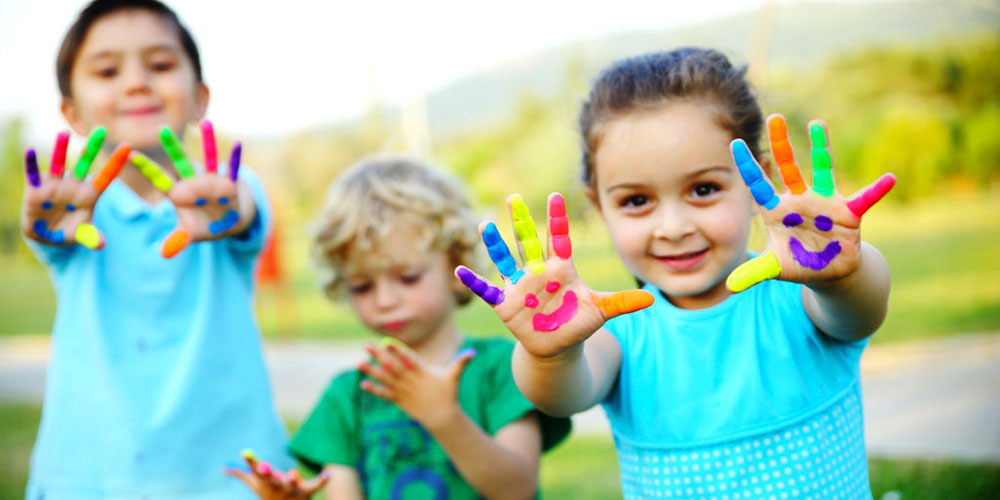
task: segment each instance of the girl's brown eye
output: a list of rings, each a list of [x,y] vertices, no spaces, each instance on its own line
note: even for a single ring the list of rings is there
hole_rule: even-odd
[[[401,281],[406,284],[414,284],[420,281],[422,274],[420,273],[411,273],[409,274],[405,274],[400,277]]]
[[[358,295],[363,294],[371,290],[372,286],[371,283],[360,283],[362,284],[349,285],[349,292],[353,295]]]
[[[623,207],[638,207],[643,205],[648,202],[648,198],[643,195],[630,195],[619,202],[619,205]]]
[[[696,185],[692,190],[692,194],[696,197],[706,197],[720,190],[721,188],[718,184],[714,183],[702,183]]]
[[[96,72],[97,75],[102,78],[109,78],[114,77],[117,73],[117,68],[105,68],[97,71]]]

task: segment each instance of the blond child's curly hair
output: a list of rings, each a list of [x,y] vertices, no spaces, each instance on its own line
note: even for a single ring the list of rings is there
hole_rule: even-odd
[[[311,227],[312,255],[318,271],[320,284],[325,294],[334,301],[345,297],[345,275],[360,265],[392,264],[391,260],[382,244],[388,235],[403,225],[414,230],[419,235],[414,252],[433,249],[445,252],[454,266],[461,265],[475,269],[479,267],[481,248],[477,226],[478,218],[467,201],[461,182],[444,170],[410,157],[395,155],[376,155],[361,159],[342,173],[329,188],[323,208]],[[455,296],[461,306],[469,302],[471,294],[464,288]]]

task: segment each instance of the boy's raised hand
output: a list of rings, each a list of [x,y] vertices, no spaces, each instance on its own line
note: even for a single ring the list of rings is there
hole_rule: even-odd
[[[460,378],[466,366],[477,353],[471,348],[459,351],[447,365],[439,366],[426,361],[401,342],[391,337],[383,337],[382,347],[366,345],[365,350],[373,360],[358,363],[358,370],[375,380],[363,380],[360,385],[362,390],[394,403],[408,415],[429,430],[439,429],[449,424],[460,409],[458,401],[458,390]]]
[[[285,473],[275,470],[269,463],[258,461],[250,450],[245,450],[242,455],[248,467],[236,464],[228,466],[222,471],[228,475],[238,478],[250,488],[263,500],[279,500],[308,499],[328,482],[329,476],[326,471],[308,481],[302,480],[297,469],[292,469]]]
[[[774,159],[779,168],[786,192],[778,194],[742,139],[731,142],[732,156],[755,201],[765,209],[762,214],[767,230],[767,250],[759,256],[737,267],[727,279],[727,287],[734,292],[740,292],[764,280],[776,278],[782,280],[809,284],[844,277],[852,273],[859,265],[860,247],[860,224],[862,215],[891,190],[897,180],[893,174],[886,174],[848,199],[837,191],[834,180],[828,135],[825,124],[817,119],[809,123],[814,184],[810,188],[803,179],[787,135],[787,127],[783,116],[776,114],[767,119],[769,141]]]
[[[611,293],[593,291],[577,274],[573,261],[564,199],[560,193],[551,193],[548,199],[548,217],[547,260],[537,235],[535,224],[521,195],[513,194],[507,199],[524,268],[519,268],[494,224],[487,222],[480,225],[480,231],[491,258],[502,276],[503,288],[496,287],[464,266],[457,267],[455,275],[469,288],[494,308],[499,317],[529,353],[538,357],[550,357],[583,342],[611,318],[647,307],[653,303],[652,295],[640,289]]]
[[[241,153],[240,142],[234,145],[229,162],[228,176],[222,177],[217,175],[218,165],[215,136],[211,123],[205,119],[200,125],[204,148],[205,171],[204,175],[197,175],[178,140],[167,126],[162,129],[160,135],[164,150],[171,159],[181,179],[176,182],[154,162],[142,154],[133,154],[132,163],[156,188],[164,192],[174,205],[177,211],[178,225],[168,236],[161,247],[161,254],[167,258],[173,257],[191,242],[217,239],[238,233],[247,227],[251,222],[253,211],[246,209],[253,204],[252,196],[240,194],[238,175]]]
[[[69,177],[64,177],[65,160],[69,137],[69,133],[63,132],[58,135],[48,175],[44,177],[40,174],[35,151],[28,148],[25,159],[25,170],[27,181],[24,194],[21,215],[22,230],[29,238],[49,245],[66,245],[78,243],[92,249],[102,248],[105,242],[103,235],[91,222],[96,201],[122,168],[131,150],[129,146],[124,144],[118,146],[100,172],[88,182],[86,178],[94,159],[99,151],[106,135],[104,127],[97,127],[90,134],[86,148],[75,165]]]

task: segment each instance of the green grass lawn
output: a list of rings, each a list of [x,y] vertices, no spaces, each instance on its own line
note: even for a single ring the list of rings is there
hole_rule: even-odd
[[[872,342],[882,342],[966,332],[1000,329],[1000,196],[938,198],[911,205],[880,204],[865,216],[864,238],[880,249],[889,261],[893,280],[889,316]],[[302,239],[289,240],[284,252],[290,260],[292,300],[279,300],[280,295],[268,288],[261,289],[259,304],[260,321],[265,335],[341,339],[363,338],[367,335],[347,307],[331,303],[319,293],[307,260],[306,242]],[[47,274],[37,262],[22,260],[0,262],[0,334],[43,334],[50,331],[54,309],[54,298]],[[634,286],[632,279],[618,260],[601,223],[592,216],[587,222],[573,221],[574,257],[582,275],[595,289],[614,290]],[[506,331],[489,308],[477,300],[459,312],[460,327],[474,335],[493,335]]]
[[[889,460],[873,458],[870,462],[870,475],[874,498],[878,500],[887,492],[894,491],[901,493],[901,500],[994,500],[1000,497],[1000,465],[993,465]],[[543,457],[540,474],[544,499],[603,500],[621,497],[616,457],[613,443],[609,437],[575,435]],[[0,500],[23,498],[28,470],[28,459],[40,416],[39,407],[32,405],[0,403]]]

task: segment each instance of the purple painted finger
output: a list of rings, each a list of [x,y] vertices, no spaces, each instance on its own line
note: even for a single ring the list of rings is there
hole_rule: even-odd
[[[229,161],[229,178],[234,182],[236,182],[238,178],[238,174],[241,160],[241,151],[242,147],[240,142],[236,142],[233,147]]]
[[[486,302],[494,306],[501,304],[504,300],[504,294],[502,290],[489,284],[489,283],[475,275],[472,271],[464,267],[459,267],[456,274],[465,286]]]
[[[30,185],[35,188],[39,188],[41,184],[38,165],[37,162],[35,150],[30,148],[26,151],[25,160],[25,170],[27,179]]]

